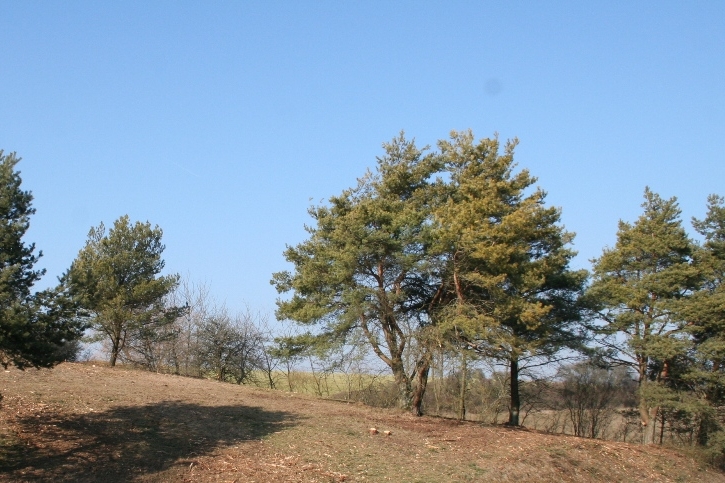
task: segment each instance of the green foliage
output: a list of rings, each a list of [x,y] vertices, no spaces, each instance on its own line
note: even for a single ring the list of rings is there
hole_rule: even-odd
[[[725,396],[725,381],[723,375],[725,356],[725,277],[725,200],[721,197],[713,195],[708,198],[708,211],[705,220],[693,220],[693,225],[698,232],[705,237],[705,242],[698,254],[697,265],[704,280],[701,290],[694,294],[690,302],[683,310],[683,314],[691,323],[691,331],[694,337],[701,371],[710,373],[700,375],[709,380],[708,397],[714,402],[720,402]]]
[[[400,388],[399,404],[405,408],[422,399],[431,359],[430,346],[455,333],[485,353],[506,360],[554,353],[579,340],[571,329],[578,316],[576,301],[587,273],[570,271],[567,266],[574,253],[567,246],[573,237],[559,226],[559,209],[543,207],[544,193],[540,189],[527,196],[524,192],[536,181],[526,171],[513,175],[513,141],[500,156],[498,140],[485,139],[475,145],[470,131],[439,143],[440,154],[427,154],[401,135],[385,146],[386,154],[378,160],[377,170],[360,179],[357,187],[329,200],[329,204],[309,210],[317,225],[308,228],[310,239],[295,247],[288,247],[284,257],[295,266],[292,271],[274,274],[272,282],[280,293],[292,292],[291,299],[278,301],[277,317],[322,329],[315,336],[305,335],[309,343],[346,339],[356,331],[362,331],[374,353],[390,367]],[[414,351],[414,362],[405,368],[404,358]],[[289,349],[306,341],[301,339],[288,342]]]
[[[616,247],[605,249],[601,257],[594,261],[594,280],[587,296],[598,305],[603,323],[597,331],[611,338],[605,341],[620,361],[629,364],[638,376],[641,385],[640,414],[643,426],[652,431],[645,431],[645,441],[651,442],[654,436],[653,420],[657,417],[657,400],[665,401],[666,385],[676,360],[687,352],[690,345],[686,330],[688,323],[681,317],[681,309],[701,281],[700,272],[693,262],[695,247],[682,226],[676,198],[666,200],[646,188],[644,195],[644,212],[633,225],[620,220]],[[613,337],[616,333],[626,337],[626,343],[622,346]]]
[[[447,265],[444,280],[445,304],[440,316],[440,327],[454,333],[481,354],[511,364],[512,397],[510,423],[518,425],[518,362],[531,357],[551,357],[565,347],[577,347],[582,343],[575,324],[579,318],[578,299],[587,276],[586,271],[570,271],[569,262],[576,253],[568,248],[574,236],[560,225],[560,209],[544,206],[545,193],[540,189],[529,190],[536,181],[526,169],[514,174],[514,152],[516,140],[507,143],[502,153],[497,139],[484,139],[475,144],[471,131],[463,133],[453,133],[450,141],[440,141],[441,154],[451,178],[446,202],[435,210],[436,245]]]
[[[594,281],[588,293],[589,297],[600,305],[600,314],[606,324],[600,328],[603,334],[621,333],[627,337],[627,346],[620,351],[632,361],[636,361],[636,368],[642,379],[646,378],[650,361],[670,359],[681,353],[686,347],[686,340],[681,336],[686,325],[677,310],[698,285],[700,278],[698,271],[692,264],[694,245],[683,228],[679,218],[680,212],[675,198],[664,200],[647,188],[645,192],[644,212],[634,225],[620,221],[616,244],[614,248],[604,250],[603,255],[594,261]]]
[[[677,303],[697,288],[699,276],[692,264],[694,246],[681,224],[680,211],[675,198],[665,200],[646,188],[645,193],[644,212],[634,225],[620,221],[615,248],[605,249],[601,257],[594,260],[594,282],[588,294],[601,303],[602,313],[607,324],[605,328],[609,333],[622,332],[630,336],[632,350],[651,352],[640,345],[662,344],[662,350],[654,352],[667,357],[669,348],[667,340],[662,340],[682,328],[682,320],[678,319],[675,310]]]
[[[33,269],[41,254],[35,254],[35,244],[26,245],[22,240],[29,227],[29,217],[36,212],[32,206],[32,194],[27,191],[22,191],[20,173],[14,169],[20,160],[14,153],[6,155],[0,150],[0,363],[5,367],[12,364],[20,368],[31,367],[51,367],[64,359],[63,348],[81,336],[84,326],[76,316],[75,306],[61,287],[37,293],[31,292],[34,283],[38,281],[45,271]]]
[[[712,194],[708,199],[708,208],[706,216],[703,220],[693,219],[693,226],[704,238],[704,243],[695,253],[695,265],[702,280],[702,286],[681,307],[680,314],[688,323],[686,328],[691,337],[692,345],[685,359],[681,377],[681,384],[688,392],[688,399],[681,409],[699,420],[697,431],[699,443],[725,455],[725,445],[721,444],[725,437],[721,433],[725,427],[722,417],[718,417],[714,408],[722,406],[725,401],[725,300],[725,226],[725,199]]]
[[[149,337],[148,329],[161,327],[174,321],[182,309],[174,307],[168,308],[164,306],[164,297],[176,287],[179,279],[178,275],[158,276],[165,264],[161,256],[165,246],[161,243],[162,231],[158,226],[152,228],[148,222],[131,224],[128,216],[122,216],[107,233],[103,223],[90,230],[86,244],[79,254],[64,278],[72,293],[83,307],[91,313],[93,328],[111,343],[111,365],[115,365],[118,356],[124,349],[128,340]]]
[[[427,312],[428,304],[437,288],[426,247],[428,243],[431,188],[430,178],[437,168],[436,157],[426,154],[402,136],[384,145],[385,155],[379,158],[376,173],[369,172],[358,181],[358,186],[330,199],[328,205],[310,208],[310,213],[317,225],[307,228],[310,236],[306,241],[285,251],[285,257],[294,267],[293,271],[274,274],[272,282],[280,293],[292,292],[292,298],[278,301],[277,318],[290,319],[305,325],[321,325],[321,331],[316,342],[344,340],[356,331],[362,331],[375,354],[390,367],[400,388],[400,407],[409,407],[411,403],[411,378],[404,366],[404,354],[412,335],[408,329],[428,322]]]

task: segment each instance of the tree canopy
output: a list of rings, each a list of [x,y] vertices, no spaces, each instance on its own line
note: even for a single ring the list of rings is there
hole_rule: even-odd
[[[354,331],[361,331],[375,353],[392,371],[399,391],[398,404],[405,409],[413,406],[418,413],[428,371],[424,350],[413,367],[404,367],[405,352],[412,347],[415,329],[428,322],[428,305],[437,288],[426,247],[429,228],[430,179],[437,166],[435,157],[418,148],[402,135],[384,146],[386,154],[379,158],[376,173],[369,172],[359,180],[357,187],[331,198],[328,205],[310,208],[310,214],[316,222],[316,227],[308,227],[309,239],[295,247],[288,247],[284,257],[295,266],[293,271],[274,274],[272,282],[280,293],[292,292],[291,299],[278,302],[277,318],[294,320],[305,325],[322,325],[316,341],[344,340]]]
[[[92,326],[99,335],[110,343],[110,365],[114,365],[129,340],[148,337],[158,333],[156,328],[172,322],[179,314],[179,307],[167,308],[164,304],[164,297],[178,285],[179,276],[175,275],[159,276],[165,264],[161,256],[165,246],[161,243],[162,231],[158,226],[152,228],[150,223],[131,223],[128,216],[121,216],[107,233],[103,223],[89,231],[87,242],[64,277],[71,292],[81,305],[91,313]]]
[[[707,214],[703,220],[693,219],[693,225],[696,231],[704,237],[704,242],[695,253],[695,266],[701,278],[701,287],[682,305],[680,313],[682,318],[687,321],[687,328],[693,343],[683,363],[682,385],[698,399],[686,409],[695,412],[701,421],[698,430],[698,442],[702,445],[710,445],[715,436],[720,439],[720,448],[725,447],[725,424],[718,420],[714,408],[722,406],[725,400],[725,200],[722,196],[712,195],[708,199]]]
[[[7,368],[11,364],[20,368],[31,367],[50,367],[62,361],[65,356],[62,347],[79,339],[84,329],[84,324],[76,315],[75,306],[62,287],[33,293],[32,288],[45,272],[34,268],[41,255],[35,252],[35,244],[25,244],[23,239],[30,225],[30,216],[35,213],[32,203],[32,193],[21,189],[22,180],[16,166],[20,159],[13,152],[6,155],[0,150],[0,364]]]
[[[501,156],[497,139],[484,139],[475,145],[472,133],[453,133],[450,141],[441,141],[439,153],[425,153],[401,135],[385,146],[386,155],[378,159],[377,171],[360,178],[358,186],[330,199],[329,204],[309,210],[317,225],[308,229],[311,238],[296,247],[288,247],[284,257],[295,266],[293,271],[274,274],[273,282],[280,293],[292,292],[291,299],[278,301],[278,317],[291,319],[307,326],[321,324],[321,338],[345,337],[353,330],[362,330],[374,353],[391,368],[399,390],[399,405],[421,413],[420,404],[427,380],[432,344],[453,330],[471,346],[510,361],[513,372],[520,357],[555,353],[575,336],[568,326],[577,320],[575,304],[587,273],[569,271],[568,264],[574,253],[567,247],[573,237],[559,226],[559,209],[543,207],[544,191],[523,194],[536,181],[526,171],[513,175],[513,153],[516,142],[509,143]],[[414,354],[414,363],[404,367],[406,352]],[[511,424],[518,424],[517,409],[512,409]]]
[[[483,139],[476,143],[471,132],[453,133],[451,140],[438,143],[450,177],[447,199],[434,211],[436,244],[447,264],[444,281],[448,301],[439,317],[441,328],[454,333],[464,346],[492,358],[506,362],[510,371],[511,395],[509,425],[519,425],[519,363],[531,358],[553,356],[565,347],[577,347],[580,343],[580,335],[576,328],[579,314],[577,302],[587,276],[586,271],[571,271],[568,264],[575,253],[569,247],[573,236],[560,225],[560,209],[544,206],[545,191],[531,188],[536,181],[526,169],[514,174],[514,151],[517,141],[509,141],[501,154],[498,139]]]
[[[693,261],[695,246],[682,226],[677,198],[664,199],[647,188],[644,194],[643,213],[633,225],[620,220],[616,245],[603,251],[602,256],[594,260],[593,282],[587,296],[600,307],[599,314],[603,323],[597,330],[606,337],[604,342],[618,362],[628,364],[637,376],[640,386],[639,411],[646,443],[654,439],[654,423],[658,410],[657,400],[663,397],[664,384],[671,375],[673,363],[690,347],[686,329],[688,322],[681,316],[683,304],[699,285],[701,276]],[[617,334],[625,338],[624,345],[615,338]]]

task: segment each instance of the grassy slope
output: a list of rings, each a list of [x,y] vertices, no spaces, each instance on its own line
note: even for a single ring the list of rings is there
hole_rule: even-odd
[[[250,481],[394,481],[407,482],[478,481],[524,482],[533,481],[602,482],[704,481],[725,483],[725,476],[671,449],[601,441],[423,417],[418,419],[394,410],[383,410],[320,400],[309,397],[200,380],[89,365],[64,364],[51,371],[0,371],[0,389],[5,397],[0,410],[0,481],[110,482],[131,481]],[[370,436],[368,428],[376,426],[380,434]],[[392,431],[391,437],[381,434],[386,430]]]

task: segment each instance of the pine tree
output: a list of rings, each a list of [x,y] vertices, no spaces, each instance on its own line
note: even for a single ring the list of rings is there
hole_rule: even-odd
[[[526,193],[536,181],[525,169],[515,174],[514,151],[516,140],[507,143],[501,155],[498,139],[484,139],[475,144],[471,131],[463,133],[452,133],[451,140],[439,143],[442,157],[450,174],[447,202],[435,210],[435,236],[440,254],[447,263],[445,278],[445,296],[441,297],[440,328],[446,329],[467,346],[486,356],[506,363],[510,371],[510,401],[509,424],[519,425],[519,376],[522,363],[530,359],[552,357],[564,348],[577,346],[581,340],[575,328],[580,313],[577,302],[587,275],[585,271],[569,270],[570,259],[576,254],[568,246],[574,237],[560,225],[560,209],[544,206],[545,193],[538,188]]]
[[[289,318],[307,326],[322,325],[321,339],[343,339],[356,329],[363,333],[374,353],[391,368],[399,393],[399,404],[420,414],[434,343],[444,338],[509,363],[512,375],[511,424],[519,425],[518,371],[521,360],[551,356],[580,340],[574,326],[579,314],[577,303],[587,273],[570,271],[567,265],[574,254],[567,246],[573,237],[559,225],[560,211],[543,205],[545,192],[523,193],[536,181],[525,171],[513,176],[513,142],[500,157],[497,140],[484,140],[474,146],[471,132],[453,136],[452,142],[440,142],[441,154],[425,155],[402,136],[386,146],[386,155],[378,160],[378,170],[363,177],[357,187],[330,199],[330,204],[309,210],[316,222],[307,241],[284,252],[287,260],[294,264],[294,271],[275,274],[273,281],[280,293],[292,292],[292,298],[278,302],[278,318]],[[414,366],[405,368],[405,355],[415,348]]]
[[[430,322],[427,312],[428,304],[437,287],[426,252],[431,187],[429,179],[436,169],[435,157],[426,154],[401,135],[385,146],[385,155],[379,158],[376,173],[369,172],[359,181],[358,186],[330,199],[329,204],[309,209],[316,226],[306,228],[310,235],[306,241],[285,251],[285,259],[294,265],[293,271],[274,273],[272,282],[281,294],[292,292],[291,298],[278,301],[277,318],[293,320],[307,327],[318,326],[320,330],[315,337],[302,336],[306,345],[315,340],[321,345],[345,341],[356,331],[361,332],[372,350],[391,370],[398,390],[398,406],[420,414],[430,363],[430,355],[420,337],[422,327]],[[405,355],[417,343],[420,350],[412,367],[406,367]],[[291,347],[299,345],[294,341],[285,341],[285,345]]]
[[[712,194],[708,199],[708,209],[706,217],[702,220],[693,219],[693,225],[697,232],[705,238],[704,243],[696,253],[696,265],[702,277],[702,285],[684,306],[681,312],[683,317],[688,321],[688,330],[692,337],[694,343],[683,378],[695,396],[701,400],[699,417],[700,423],[697,429],[699,443],[704,446],[709,445],[715,433],[722,430],[722,422],[718,421],[713,409],[725,403],[725,198]],[[725,438],[725,434],[720,433],[720,439]]]
[[[42,253],[35,254],[35,244],[26,245],[23,239],[29,227],[30,216],[35,213],[32,203],[32,194],[21,189],[21,178],[16,166],[20,159],[13,153],[6,155],[0,150],[0,364],[7,368],[11,364],[20,368],[31,367],[51,367],[61,361],[66,355],[63,348],[77,340],[82,334],[84,325],[76,315],[75,306],[61,287],[33,293],[32,288],[45,271],[33,269]]]
[[[176,307],[168,308],[163,305],[164,297],[176,287],[180,278],[176,275],[158,276],[165,266],[161,256],[165,246],[161,243],[162,231],[158,226],[152,228],[149,222],[132,224],[127,216],[122,216],[107,233],[103,223],[90,230],[86,244],[64,277],[68,287],[81,306],[91,313],[92,326],[100,337],[110,342],[110,363],[113,367],[130,338],[150,337],[149,330],[169,324],[181,313],[181,309]]]
[[[654,442],[656,420],[661,402],[674,397],[668,387],[676,364],[688,351],[690,344],[686,328],[688,324],[681,316],[681,308],[687,299],[698,286],[700,277],[693,263],[694,246],[681,224],[679,208],[675,197],[665,200],[647,188],[644,194],[643,213],[633,225],[620,220],[616,246],[605,249],[601,257],[593,260],[594,268],[593,282],[588,291],[588,298],[599,305],[602,325],[597,328],[615,358],[621,363],[629,365],[637,376],[639,384],[639,409],[645,443]],[[624,344],[616,340],[617,336],[626,338]]]

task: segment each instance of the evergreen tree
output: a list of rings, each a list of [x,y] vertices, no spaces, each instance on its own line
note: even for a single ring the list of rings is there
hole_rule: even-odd
[[[312,339],[308,333],[299,339],[309,345],[311,339],[322,345],[346,340],[354,331],[360,331],[372,350],[391,370],[398,389],[398,405],[402,408],[412,408],[416,414],[421,414],[422,395],[425,390],[430,362],[430,353],[420,335],[422,327],[430,323],[427,311],[430,300],[437,288],[426,250],[429,228],[431,186],[429,179],[436,170],[435,157],[426,154],[401,135],[385,146],[385,155],[378,159],[377,172],[369,172],[359,181],[358,186],[330,199],[328,205],[310,208],[310,214],[317,224],[307,228],[310,236],[306,241],[285,251],[285,259],[294,265],[293,271],[274,274],[272,282],[280,293],[292,292],[291,299],[278,301],[277,318],[292,320],[307,326],[321,326],[321,331]],[[406,367],[405,359],[414,344],[419,350],[412,367]],[[300,344],[288,340],[284,345],[294,347]]]
[[[7,368],[11,364],[20,368],[31,367],[51,367],[61,361],[67,354],[62,349],[77,340],[82,334],[84,325],[76,315],[75,306],[61,287],[37,293],[32,293],[32,288],[45,271],[33,269],[42,253],[35,254],[35,244],[24,244],[23,238],[29,227],[30,216],[35,213],[32,203],[32,193],[21,190],[21,175],[15,168],[20,159],[13,153],[6,155],[0,150],[0,364]]]
[[[708,211],[705,220],[693,219],[693,225],[698,232],[705,237],[704,245],[698,253],[698,266],[704,279],[701,289],[694,295],[684,311],[686,317],[692,324],[691,331],[694,337],[699,355],[710,373],[707,394],[708,399],[715,403],[725,398],[725,381],[723,377],[725,369],[725,310],[725,249],[725,199],[712,194],[708,199]]]
[[[570,271],[567,265],[574,254],[567,246],[573,236],[559,226],[560,210],[544,207],[544,191],[524,192],[536,181],[525,171],[513,176],[513,142],[507,146],[504,155],[498,156],[498,141],[488,139],[474,145],[472,133],[454,134],[451,142],[440,142],[440,155],[425,155],[402,136],[386,146],[386,155],[378,160],[378,170],[361,179],[357,187],[331,199],[328,206],[314,207],[310,212],[316,222],[307,241],[284,252],[294,271],[275,274],[272,282],[281,293],[293,292],[291,299],[278,302],[277,316],[308,325],[322,324],[321,340],[345,339],[354,330],[362,331],[374,353],[390,367],[399,390],[399,405],[420,412],[432,355],[431,345],[445,338],[460,346],[508,362],[512,376],[511,424],[519,424],[518,363],[533,357],[547,357],[581,341],[574,327],[579,315],[578,299],[587,273]],[[405,360],[414,348],[413,366],[405,368]],[[310,333],[299,338],[310,341]]]
[[[698,440],[701,445],[709,445],[714,434],[722,429],[722,422],[717,420],[713,409],[725,403],[725,200],[722,196],[711,195],[708,199],[708,209],[706,217],[702,220],[693,219],[693,227],[705,238],[704,243],[696,254],[697,267],[702,277],[702,286],[683,307],[682,316],[689,322],[688,327],[694,343],[683,379],[697,398],[703,402],[698,406],[708,408],[699,415]],[[720,441],[720,451],[725,448],[725,441]],[[720,439],[725,440],[725,434],[720,433]]]
[[[593,260],[594,268],[593,282],[588,291],[588,298],[598,304],[602,325],[596,328],[616,360],[631,367],[639,380],[639,412],[644,432],[644,443],[655,442],[655,422],[661,404],[674,397],[670,389],[674,371],[690,346],[686,322],[681,315],[683,304],[699,284],[700,276],[693,262],[694,246],[681,224],[679,207],[675,198],[665,200],[647,188],[644,194],[643,213],[633,225],[620,220],[616,245],[603,251],[602,257]],[[623,345],[616,338],[622,336],[627,340]]]
[[[127,215],[117,220],[107,234],[103,223],[91,229],[86,244],[64,277],[70,291],[83,307],[91,313],[92,326],[100,338],[105,338],[110,344],[110,363],[113,367],[129,340],[150,337],[152,332],[174,321],[181,311],[178,307],[167,308],[164,304],[164,297],[176,287],[180,278],[176,275],[158,276],[164,267],[164,262],[161,256],[165,246],[161,243],[162,231],[158,226],[152,228],[150,223],[137,222],[132,225]]]
[[[526,193],[536,181],[526,169],[514,174],[514,150],[517,140],[507,143],[501,155],[498,139],[484,139],[475,144],[471,131],[462,133],[452,133],[451,140],[438,143],[450,178],[447,188],[447,201],[435,210],[435,236],[437,249],[447,266],[444,278],[444,295],[440,297],[440,327],[483,355],[505,362],[510,370],[510,401],[509,424],[518,426],[520,405],[519,386],[520,364],[530,359],[552,357],[566,347],[577,346],[580,342],[575,323],[579,317],[578,299],[587,276],[586,271],[571,271],[568,264],[575,253],[568,246],[574,236],[559,225],[560,210],[544,205],[545,193],[539,189]]]

